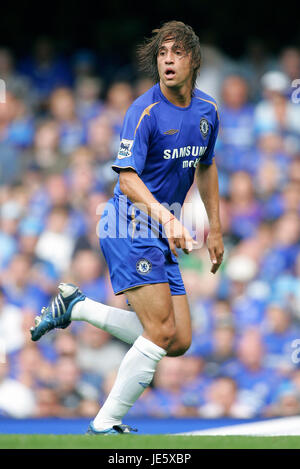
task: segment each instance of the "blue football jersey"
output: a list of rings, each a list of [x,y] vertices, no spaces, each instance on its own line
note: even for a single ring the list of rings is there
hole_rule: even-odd
[[[214,149],[219,127],[219,117],[215,100],[196,88],[189,107],[180,107],[173,104],[162,94],[158,83],[134,101],[127,111],[122,128],[119,151],[112,168],[117,172],[125,168],[133,168],[156,199],[161,203],[174,204],[183,204],[187,193],[193,182],[195,170],[199,163],[209,165],[211,164],[214,156]],[[114,192],[115,198],[119,198],[122,194],[118,180]]]
[[[189,106],[184,108],[176,106],[169,102],[161,92],[159,84],[157,84],[133,102],[128,110],[124,120],[118,154],[112,167],[117,172],[131,167],[138,175],[159,203],[164,204],[178,218],[187,193],[193,182],[196,168],[199,162],[208,165],[212,163],[219,122],[216,102],[203,92],[196,90]],[[169,283],[171,295],[182,295],[186,294],[177,259],[170,249],[168,239],[165,235],[163,226],[149,215],[148,211],[131,202],[121,191],[118,180],[114,192],[114,197],[108,201],[102,214],[99,226],[100,245],[108,265],[112,284],[115,294],[120,294],[129,289],[146,284]]]

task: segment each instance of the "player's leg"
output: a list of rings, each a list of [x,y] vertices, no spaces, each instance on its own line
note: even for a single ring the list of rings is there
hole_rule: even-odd
[[[179,356],[184,354],[189,348],[191,344],[192,338],[192,329],[190,309],[186,295],[173,295],[172,300],[176,327],[175,334],[171,343],[168,348],[168,356]]]
[[[70,315],[65,319],[59,314],[53,314],[52,307],[49,316],[45,329],[39,330],[43,327],[43,323],[32,331],[33,340],[38,340],[44,333],[53,328],[51,322],[61,320],[61,327],[70,324],[70,320],[85,321],[108,332],[119,339],[129,344],[133,344],[136,339],[142,334],[144,329],[140,320],[135,312],[109,306],[87,298],[77,289],[76,298],[71,309]],[[191,339],[191,326],[190,313],[186,295],[173,295],[172,299],[176,328],[175,336],[171,345],[168,350],[168,356],[175,356],[180,355],[188,349]],[[73,291],[68,284],[60,284],[59,288],[60,292],[57,298],[50,304],[60,308],[63,300],[65,303],[65,311],[68,307],[69,299],[74,297]],[[66,299],[63,298],[66,294]],[[75,302],[77,298],[79,301]]]
[[[87,297],[84,301],[76,303],[71,312],[71,321],[85,321],[96,327],[106,331],[115,337],[131,345],[143,331],[143,327],[138,317],[134,311],[127,310],[107,305],[93,300]]]
[[[165,267],[171,292],[176,328],[175,334],[171,343],[168,349],[168,356],[178,356],[184,354],[190,346],[192,338],[191,317],[190,310],[187,298],[186,292],[177,260],[170,251],[166,256]]]
[[[73,320],[78,321],[84,321],[108,332],[117,338],[131,345],[143,331],[143,327],[138,317],[134,312],[106,305],[88,298],[74,285],[65,283],[61,283],[58,287],[59,292],[50,303],[47,308],[43,308],[41,315],[36,316],[35,321],[35,327],[31,328],[32,341],[37,341],[46,333],[57,327],[62,328],[68,327]]]
[[[168,349],[175,336],[176,328],[173,301],[168,283],[163,283],[159,284],[152,284],[130,290],[126,292],[129,301],[136,313],[144,329],[143,336],[168,351]]]
[[[131,345],[142,333],[144,329],[140,320],[135,312],[109,306],[87,298],[83,301],[78,303],[72,308],[71,319],[77,321],[85,321],[95,326],[108,332],[115,337]],[[189,306],[186,295],[173,295],[172,299],[176,328],[176,332],[172,344],[168,350],[168,356],[176,356],[181,355],[189,348],[191,341],[191,322]],[[130,297],[130,291],[128,291],[126,296]]]
[[[86,298],[84,301],[78,303],[72,308],[71,320],[82,320],[87,322],[108,332],[121,340],[131,344],[143,333],[143,327],[135,311],[130,311],[109,306]],[[190,311],[185,290],[180,271],[177,261],[172,260],[171,254],[167,258],[167,262],[163,264],[167,271],[167,278],[170,286],[174,313],[175,317],[176,331],[172,344],[168,351],[168,356],[175,356],[183,354],[189,348],[192,336]],[[127,290],[126,293],[132,307],[131,290]]]
[[[144,330],[143,334],[137,338],[130,350],[126,354],[120,366],[116,380],[110,393],[106,401],[93,421],[93,428],[99,431],[121,424],[122,419],[152,380],[157,364],[166,354],[168,349],[174,338],[176,328],[174,312],[172,299],[168,282],[159,284],[150,284],[133,289],[127,292],[128,298],[143,326]]]

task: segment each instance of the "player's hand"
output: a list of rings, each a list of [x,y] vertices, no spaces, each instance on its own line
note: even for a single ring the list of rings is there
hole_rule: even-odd
[[[170,249],[175,256],[178,257],[178,252],[177,254],[176,248],[182,249],[186,253],[184,254],[188,254],[193,250],[193,246],[198,244],[191,236],[188,230],[183,226],[179,220],[174,217],[168,222],[164,224],[164,229],[169,242]]]
[[[224,249],[222,234],[220,231],[212,231],[208,234],[206,242],[210,257],[212,263],[211,272],[211,273],[215,274],[219,268],[221,264],[223,259]]]

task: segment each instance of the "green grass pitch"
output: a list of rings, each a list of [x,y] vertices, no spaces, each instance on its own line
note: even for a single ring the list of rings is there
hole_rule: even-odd
[[[0,437],[0,449],[115,449],[219,449],[300,449],[300,436],[276,436],[272,437],[248,436],[188,436],[166,435],[143,435],[139,436],[133,435],[90,436],[80,435],[32,435],[16,434],[4,435],[3,433]]]

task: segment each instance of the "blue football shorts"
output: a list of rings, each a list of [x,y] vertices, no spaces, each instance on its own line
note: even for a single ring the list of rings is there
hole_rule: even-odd
[[[148,284],[165,283],[169,283],[171,295],[185,295],[186,293],[177,259],[171,251],[167,238],[158,238],[131,236],[122,237],[114,236],[108,236],[105,227],[109,221],[110,217],[104,209],[99,225],[99,231],[100,245],[109,270],[112,285],[115,295],[121,294],[132,288]],[[113,203],[111,198],[107,205]]]

